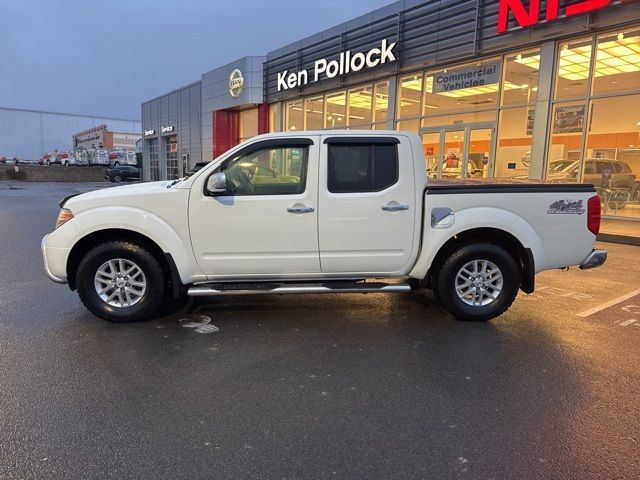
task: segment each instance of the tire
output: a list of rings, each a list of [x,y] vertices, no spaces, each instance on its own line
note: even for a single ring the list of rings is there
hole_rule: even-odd
[[[68,167],[69,166],[69,162],[68,161],[63,164],[64,167]]]
[[[112,178],[114,179],[111,181],[118,183],[122,181],[122,179],[120,175],[114,175]]]
[[[51,164],[49,160],[46,160],[45,164],[46,166],[50,166]]]
[[[88,252],[80,262],[77,273],[76,282],[80,299],[87,309],[97,317],[112,322],[132,322],[151,318],[163,302],[166,280],[160,262],[150,251],[134,243],[122,241],[112,241],[100,244]],[[105,270],[114,273],[128,271],[133,271],[132,279],[113,277],[126,292],[119,294],[117,292],[109,304],[108,300],[118,288],[108,285],[110,275],[104,275]],[[98,287],[106,290],[102,297],[98,291]],[[131,268],[133,264],[141,273]],[[140,285],[145,284],[144,290]],[[104,272],[98,275],[98,271]]]
[[[488,242],[475,242],[457,246],[449,252],[436,268],[436,273],[432,283],[434,295],[446,310],[460,320],[475,321],[486,321],[494,318],[505,312],[516,298],[521,282],[521,273],[519,264],[512,254],[499,245]],[[468,286],[469,282],[478,282],[478,287]],[[482,278],[475,277],[476,271]],[[486,268],[483,276],[482,266]]]

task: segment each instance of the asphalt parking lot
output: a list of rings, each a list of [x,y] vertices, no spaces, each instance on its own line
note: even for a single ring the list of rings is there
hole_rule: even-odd
[[[520,295],[507,314],[489,323],[458,322],[441,311],[430,293],[228,298],[196,303],[168,318],[135,324],[110,324],[92,317],[69,288],[49,282],[42,269],[39,239],[53,227],[59,198],[97,185],[23,184],[17,191],[0,182],[0,479],[151,478],[279,479],[324,478],[369,479],[639,479],[640,375],[640,247],[602,243],[610,252],[609,262],[600,270],[541,273],[535,295]]]

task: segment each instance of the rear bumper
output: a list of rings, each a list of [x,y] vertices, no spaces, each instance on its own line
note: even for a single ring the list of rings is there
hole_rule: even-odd
[[[608,253],[607,250],[595,249],[583,261],[580,265],[580,269],[584,270],[598,267],[604,264],[606,261]]]
[[[41,247],[45,271],[48,277],[53,281],[60,284],[66,284],[67,282],[66,274],[57,273],[58,271],[65,272],[66,261],[68,250],[59,248],[47,247],[46,242],[49,235],[46,235],[41,242]]]

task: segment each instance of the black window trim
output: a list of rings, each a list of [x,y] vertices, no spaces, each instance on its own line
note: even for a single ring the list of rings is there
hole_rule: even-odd
[[[316,143],[310,138],[304,137],[286,137],[259,141],[242,148],[229,158],[225,160],[207,176],[203,184],[203,196],[216,197],[223,196],[227,197],[244,196],[252,196],[254,195],[237,195],[227,192],[219,194],[212,194],[207,191],[207,185],[210,177],[216,173],[225,169],[230,163],[235,161],[239,158],[250,154],[260,150],[271,148],[306,148],[307,161],[301,172],[301,182],[305,188],[301,192],[293,194],[281,194],[284,195],[300,195],[306,192],[309,156],[309,147]],[[269,196],[269,194],[257,194],[256,196]]]
[[[332,145],[341,146],[359,146],[368,145],[372,147],[379,146],[386,146],[391,145],[395,146],[395,164],[396,162],[395,177],[394,182],[383,188],[363,190],[364,191],[334,191],[330,189],[329,182],[329,172],[328,149],[327,150],[327,183],[326,187],[328,192],[332,194],[359,194],[378,193],[386,190],[392,187],[398,183],[400,178],[400,167],[399,156],[397,146],[400,142],[387,142],[383,143],[371,142],[369,138],[368,142],[355,143],[351,142],[344,142],[332,143],[328,145],[328,148]],[[372,151],[372,179],[375,179],[375,150]]]

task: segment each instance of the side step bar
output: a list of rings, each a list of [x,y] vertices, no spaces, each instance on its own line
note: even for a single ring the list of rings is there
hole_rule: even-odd
[[[317,284],[280,284],[276,283],[260,284],[202,284],[188,288],[188,295],[192,297],[200,297],[234,295],[273,295],[296,294],[318,294],[341,293],[406,293],[411,291],[411,286],[407,284],[395,284],[375,283],[332,282]]]

